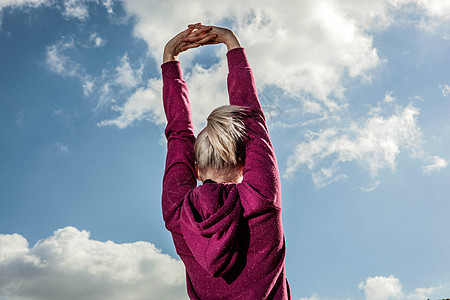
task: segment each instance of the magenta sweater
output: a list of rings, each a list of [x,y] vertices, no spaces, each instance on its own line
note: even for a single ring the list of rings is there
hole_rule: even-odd
[[[255,113],[245,120],[248,137],[242,183],[237,184],[225,183],[205,183],[197,188],[194,170],[194,137],[190,106],[186,82],[182,78],[180,63],[176,61],[167,62],[162,65],[164,107],[168,123],[165,131],[168,148],[163,182],[162,203],[163,216],[167,229],[171,232],[176,249],[185,266],[188,296],[192,299],[290,299],[290,292],[285,273],[285,244],[281,218],[281,195],[279,174],[275,154],[268,133],[263,112],[259,103],[253,76],[243,48],[236,48],[227,53],[229,71],[228,80],[228,89],[230,104],[248,107]]]

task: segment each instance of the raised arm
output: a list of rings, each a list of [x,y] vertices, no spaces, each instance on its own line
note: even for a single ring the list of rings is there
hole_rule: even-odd
[[[255,83],[252,71],[250,67],[244,50],[235,34],[229,29],[211,26],[210,34],[218,35],[205,44],[218,43],[224,43],[228,49],[227,56],[229,71],[227,82],[230,104],[248,107],[254,114],[245,121],[247,127],[248,141],[246,148],[246,153],[245,164],[243,170],[243,184],[256,198],[274,205],[277,207],[281,207],[281,193],[279,173],[274,150],[270,140],[263,112],[259,102]],[[189,25],[189,28],[202,29],[208,27],[200,24]],[[250,203],[249,206],[255,207],[254,203]],[[187,37],[184,41],[191,41]]]
[[[179,61],[177,61],[178,54],[188,49],[196,47],[191,43],[183,42],[182,39],[188,36],[194,37],[193,41],[207,41],[216,36],[209,34],[205,34],[210,30],[206,28],[202,30],[193,31],[193,29],[187,29],[177,35],[168,42],[164,50],[162,67],[163,89],[163,103],[167,121],[165,132],[167,140],[167,151],[165,171],[163,179],[162,204],[163,216],[167,228],[173,233],[180,234],[179,225],[180,204],[186,194],[197,185],[194,170],[194,165],[195,159],[193,147],[195,139],[192,122],[190,104],[188,98],[188,92],[186,82],[183,80]]]
[[[253,117],[247,118],[246,123],[248,138],[245,155],[245,164],[243,170],[243,183],[248,190],[262,199],[277,207],[281,207],[281,188],[278,168],[274,150],[270,140],[263,112],[258,99],[256,87],[252,71],[249,65],[245,52],[243,48],[238,48],[228,51],[227,56],[229,69],[228,80],[228,89],[230,104],[249,107],[252,111]],[[253,203],[248,205],[254,207]]]

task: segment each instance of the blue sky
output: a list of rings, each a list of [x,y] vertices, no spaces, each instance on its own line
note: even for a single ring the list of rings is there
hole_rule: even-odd
[[[119,299],[186,299],[183,266],[175,252],[169,232],[165,230],[160,210],[161,186],[165,155],[164,122],[161,100],[160,66],[165,42],[192,22],[229,26],[237,33],[250,59],[282,175],[283,219],[287,245],[286,268],[294,299],[438,299],[450,296],[449,187],[450,103],[450,3],[438,0],[302,1],[260,2],[178,1],[108,0],[86,1],[10,0],[0,2],[0,269],[0,299]],[[227,102],[225,47],[220,45],[191,50],[179,56],[189,88],[196,131],[201,129],[211,109]]]

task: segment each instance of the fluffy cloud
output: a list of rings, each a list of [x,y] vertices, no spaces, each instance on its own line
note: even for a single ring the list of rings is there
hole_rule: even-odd
[[[107,11],[109,14],[113,14],[114,13],[113,8],[114,4],[113,1],[115,0],[103,0],[102,2],[104,6],[107,10]]]
[[[431,173],[432,172],[439,171],[442,169],[447,167],[448,163],[448,161],[440,157],[436,156],[432,156],[427,159],[432,162],[431,163],[423,167],[423,172],[427,174]]]
[[[399,299],[420,300],[426,299],[431,296],[435,295],[435,293],[442,289],[442,286],[437,287],[421,288],[416,289],[405,297],[400,280],[392,275],[388,277],[380,276],[371,277],[367,278],[365,282],[361,282],[359,285],[359,289],[364,291],[366,296],[366,300],[380,300]]]
[[[450,95],[450,86],[447,84],[442,84],[439,86],[441,89],[442,93],[444,97],[448,97],[446,96]]]
[[[64,53],[67,51],[74,48],[74,39],[62,38],[61,40],[54,44],[46,47],[46,65],[49,70],[62,76],[71,77],[79,79],[82,85],[85,96],[88,96],[92,92],[93,86],[93,82],[91,78],[81,66],[67,55]]]
[[[1,13],[4,8],[11,8],[15,9],[22,8],[35,8],[41,5],[52,6],[56,7],[64,17],[69,20],[72,19],[77,19],[83,21],[89,18],[89,10],[88,6],[89,2],[96,4],[100,1],[96,0],[64,0],[60,1],[46,0],[0,0],[0,26],[1,24]],[[102,4],[109,14],[113,14],[113,0],[103,0]]]
[[[444,286],[422,288],[418,288],[406,295],[403,291],[402,285],[399,279],[392,275],[388,276],[389,277],[381,276],[368,277],[365,282],[360,282],[359,287],[365,294],[365,300],[393,300],[397,299],[420,300],[426,299],[436,295],[436,293],[443,289]],[[315,293],[310,297],[300,298],[300,300],[311,300],[330,299],[321,297],[320,297]]]
[[[86,5],[86,1],[84,0],[65,0],[64,3],[64,9],[62,13],[64,17],[69,18],[73,18],[81,20],[86,20],[89,16],[88,9]]]
[[[311,297],[305,298],[300,298],[300,300],[319,300],[319,296],[318,298],[317,294],[313,294]]]
[[[398,278],[395,278],[392,274],[388,277],[379,276],[371,277],[367,278],[366,282],[360,282],[359,289],[363,290],[366,296],[366,300],[377,300],[400,299],[403,297],[402,287]]]
[[[166,42],[190,23],[200,21],[217,24],[223,22],[231,21],[233,29],[244,43],[261,90],[267,86],[274,86],[294,97],[309,93],[327,109],[335,110],[339,107],[334,101],[330,100],[330,96],[342,98],[344,89],[340,81],[345,74],[354,77],[369,79],[372,71],[381,61],[372,43],[372,38],[362,30],[354,18],[348,18],[348,13],[332,1],[312,2],[285,1],[285,3],[276,3],[269,1],[257,2],[253,1],[241,2],[234,1],[218,2],[197,1],[194,6],[190,3],[167,1],[147,1],[132,0],[124,2],[125,10],[136,19],[135,35],[147,42],[151,54],[159,64],[161,60],[161,52]],[[206,69],[194,67],[191,62],[200,51],[192,51],[182,55],[187,77],[191,80],[202,77],[207,73],[211,75],[206,85],[192,84],[190,91],[202,96],[194,100],[213,108],[227,101],[217,97],[217,92],[224,89],[222,76],[218,81],[212,77],[226,74],[224,48],[216,52],[219,62]],[[204,117],[203,110],[199,110],[199,115],[194,115],[194,118]]]
[[[4,299],[27,299],[40,300],[65,299],[69,300],[82,298],[91,299],[186,299],[184,267],[181,262],[161,253],[154,245],[146,242],[138,242],[130,244],[116,244],[110,241],[102,242],[90,239],[89,233],[72,227],[57,230],[51,237],[39,241],[30,249],[27,240],[19,234],[6,235],[0,234],[0,267],[2,276],[0,276],[0,296]]]
[[[205,0],[193,2],[128,0],[123,2],[126,12],[136,20],[134,31],[135,36],[142,39],[147,43],[150,53],[157,63],[161,63],[161,52],[167,40],[180,31],[188,24],[199,21],[216,24],[228,23],[241,39],[250,59],[260,91],[268,87],[277,87],[283,94],[300,99],[304,107],[315,108],[308,111],[325,117],[329,112],[338,111],[342,105],[335,99],[343,99],[345,88],[342,82],[345,77],[358,78],[368,82],[371,78],[372,74],[383,61],[378,54],[369,32],[386,29],[394,20],[398,23],[395,13],[401,13],[405,6],[412,6],[420,13],[430,18],[442,19],[438,11],[446,8],[447,4],[436,1],[429,2],[418,0],[383,0],[358,1],[352,0],[332,1],[283,1],[279,2],[267,1],[225,1],[212,3]],[[216,86],[209,80],[207,85],[192,86],[190,91],[202,96],[194,99],[199,103],[212,103],[211,108],[220,105],[223,100],[215,101],[218,90],[223,90],[223,83],[218,81]],[[186,73],[191,79],[202,76],[198,72],[206,72],[201,68],[195,68],[191,63],[201,51],[195,50],[182,54],[182,60]],[[207,72],[213,76],[220,75],[214,72],[223,64],[225,57],[223,49],[216,52],[219,63],[210,66]],[[201,109],[197,116],[194,109],[194,119],[201,120],[205,115]],[[143,114],[154,114],[158,112],[141,110]],[[388,96],[385,101],[393,101]]]
[[[137,37],[146,41],[150,53],[159,66],[161,62],[161,52],[166,42],[190,23],[198,21],[217,24],[231,22],[232,28],[243,42],[251,62],[262,95],[265,87],[275,87],[294,98],[301,98],[307,107],[315,107],[311,112],[322,114],[329,110],[335,110],[340,107],[329,97],[342,98],[344,89],[340,81],[344,75],[356,78],[370,79],[371,73],[381,62],[373,45],[371,36],[365,33],[357,19],[348,17],[348,10],[335,5],[333,1],[313,2],[286,1],[280,4],[269,1],[262,3],[253,1],[245,2],[232,1],[211,3],[204,0],[190,3],[167,1],[149,1],[132,0],[123,2],[125,9],[136,21],[134,32]],[[216,51],[216,63],[207,68],[201,67],[192,63],[201,50],[190,51],[182,54],[182,66],[189,85],[193,108],[193,115],[196,128],[201,126],[205,117],[214,107],[227,103],[225,80],[227,71],[224,46]],[[144,115],[129,114],[126,107],[136,107],[126,103],[119,109],[114,109],[122,114],[116,118],[117,122],[105,121],[100,124],[125,124],[117,120],[129,120],[126,124],[133,124],[129,116],[134,116],[139,120],[163,111],[147,111],[157,105],[149,105],[144,100],[140,112]],[[315,100],[311,101],[301,95],[311,94]],[[127,99],[136,103],[136,96]],[[150,91],[146,88],[146,92],[154,94],[155,90]],[[165,119],[163,114],[155,119]],[[143,96],[147,93],[138,92]],[[362,9],[358,13],[367,11]],[[207,80],[200,83],[200,79]]]
[[[23,6],[36,7],[42,4],[49,3],[49,0],[4,0],[0,1],[0,11],[5,7],[18,7]]]
[[[139,84],[142,80],[143,65],[138,69],[133,69],[130,64],[129,58],[127,52],[121,59],[119,64],[116,68],[116,72],[117,72],[115,80],[116,84],[123,87],[130,88],[134,87]]]
[[[54,72],[58,74],[63,76],[67,76],[78,77],[81,69],[80,65],[76,63],[66,55],[64,53],[65,51],[74,47],[74,43],[73,39],[66,40],[64,39],[54,44],[47,47],[46,58],[46,63],[49,69]]]
[[[114,105],[112,109],[120,113],[119,117],[112,119],[99,122],[97,126],[107,126],[114,125],[121,129],[125,128],[136,121],[145,120],[151,121],[157,124],[164,124],[165,120],[161,97],[161,80],[151,79],[148,84],[147,88],[140,88],[135,91],[122,106]]]
[[[104,46],[107,42],[107,41],[102,38],[96,33],[92,33],[89,38],[89,42],[92,46],[92,47],[96,48],[100,48]]]
[[[448,1],[438,0],[395,0],[394,3],[407,4],[415,4],[419,8],[423,10],[428,17],[437,18],[434,22],[441,21],[450,21],[450,4]]]
[[[434,295],[444,287],[442,286],[438,286],[440,287],[419,288],[407,295],[406,299],[411,300],[419,300],[430,299],[428,298]]]
[[[285,176],[289,177],[298,169],[305,166],[312,171],[313,181],[318,188],[323,187],[335,181],[346,178],[344,174],[337,174],[339,164],[345,162],[352,161],[356,162],[370,173],[371,177],[376,177],[379,170],[383,168],[395,169],[397,162],[397,158],[402,150],[407,150],[411,157],[432,163],[423,167],[426,174],[447,167],[447,161],[437,156],[429,156],[424,153],[421,146],[422,132],[417,123],[419,111],[415,106],[409,105],[403,108],[396,106],[395,112],[388,116],[382,116],[385,111],[382,105],[394,101],[392,100],[386,101],[386,95],[384,101],[370,110],[369,115],[365,121],[359,124],[355,122],[346,128],[330,128],[317,132],[309,131],[305,137],[306,141],[299,144],[288,160],[288,165]],[[362,190],[370,191],[375,189],[378,184]],[[325,160],[331,161],[328,167],[322,167]],[[393,98],[389,92],[388,97]]]
[[[207,69],[197,64],[192,67],[193,72],[185,72],[184,78],[187,80],[189,88],[189,95],[193,116],[194,127],[197,132],[201,129],[205,122],[207,116],[215,107],[229,103],[228,99],[226,86],[227,70],[226,61],[222,61]],[[162,96],[161,92],[162,86],[162,81],[158,79],[151,79],[145,88],[138,88],[127,100],[122,106],[114,105],[113,110],[117,111],[121,114],[113,119],[99,122],[99,126],[114,125],[120,128],[124,128],[136,121],[144,120],[148,120],[160,125],[165,124],[165,116],[162,104]]]
[[[70,57],[70,52],[85,48],[99,48],[105,45],[106,41],[99,37],[97,33],[92,33],[87,40],[87,43],[73,40],[75,39],[64,37],[54,44],[46,47],[46,59],[45,64],[50,71],[65,77],[70,77],[78,79],[81,83],[85,96],[93,95],[98,98],[98,103],[97,108],[104,106],[106,103],[115,102],[114,97],[120,98],[128,94],[142,82],[143,67],[142,63],[138,68],[134,68],[131,64],[127,53],[118,59],[118,64],[114,70],[110,69],[106,69],[102,70],[102,75],[98,76],[92,76],[77,62]],[[153,120],[142,114],[132,120],[141,119],[145,117],[150,120]],[[146,115],[152,115],[153,110],[148,110]],[[114,110],[124,112],[115,106]],[[155,109],[159,114],[163,116],[163,113]],[[143,110],[146,107],[144,103]],[[127,105],[129,107],[134,105]]]
[[[410,105],[386,118],[378,114],[371,116],[361,125],[357,124],[353,124],[347,129],[329,128],[319,132],[308,132],[306,137],[307,141],[299,144],[296,149],[294,154],[289,159],[286,175],[289,176],[301,166],[306,165],[310,170],[314,170],[318,162],[329,157],[334,157],[332,164],[335,168],[339,162],[356,161],[363,166],[368,169],[372,176],[376,176],[379,169],[385,167],[394,168],[396,164],[396,159],[400,151],[400,147],[414,147],[418,145],[421,134],[420,129],[416,123],[416,118],[419,113],[418,109]],[[328,172],[323,172],[326,176],[331,177],[333,169]]]

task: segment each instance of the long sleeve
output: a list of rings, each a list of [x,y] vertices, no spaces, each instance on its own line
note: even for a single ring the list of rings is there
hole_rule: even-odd
[[[173,61],[162,64],[163,90],[163,101],[167,122],[165,133],[167,140],[167,153],[165,171],[163,179],[162,202],[162,206],[163,216],[167,229],[176,234],[180,234],[179,223],[179,218],[183,199],[190,190],[196,187],[196,181],[194,167],[195,158],[194,151],[194,145],[195,139],[192,122],[190,104],[188,98],[188,92],[186,83],[182,77],[180,65],[179,61]]]
[[[245,164],[243,170],[243,183],[249,192],[257,197],[248,197],[246,206],[255,212],[260,209],[265,209],[260,204],[250,199],[261,199],[277,207],[281,207],[281,193],[279,172],[273,147],[269,137],[264,115],[258,99],[256,87],[253,75],[243,48],[236,48],[227,53],[229,71],[228,78],[228,89],[230,104],[248,107],[252,110],[253,116],[246,120],[248,139],[245,155]]]

